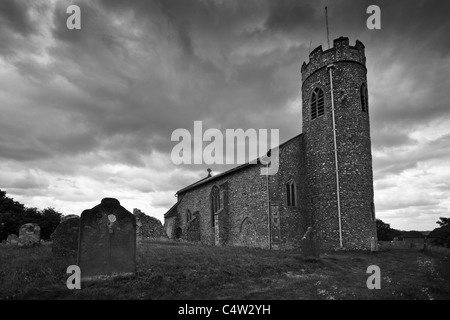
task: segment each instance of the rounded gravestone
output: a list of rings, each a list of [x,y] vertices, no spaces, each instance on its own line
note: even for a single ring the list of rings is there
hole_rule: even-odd
[[[76,256],[78,248],[78,241],[80,220],[79,216],[74,215],[74,216],[67,219],[62,219],[60,224],[57,227],[53,235],[52,253],[62,256]]]
[[[123,207],[117,199],[109,198],[104,198],[100,204],[89,210],[83,211],[80,218],[80,227],[78,251],[78,265],[81,270],[81,281],[88,281],[108,278],[112,276],[131,275],[135,273],[136,269],[135,258],[136,260],[136,220],[134,215]]]
[[[17,245],[18,243],[18,239],[17,235],[13,234],[10,234],[7,238],[6,242],[8,243],[6,244]]]
[[[30,246],[35,245],[40,243],[40,229],[39,225],[32,223],[29,223],[22,225],[19,231],[19,240],[18,245],[21,246]]]

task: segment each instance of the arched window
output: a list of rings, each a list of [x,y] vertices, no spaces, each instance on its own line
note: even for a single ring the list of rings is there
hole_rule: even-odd
[[[212,226],[216,225],[215,224],[214,221],[214,214],[219,211],[220,207],[220,192],[218,187],[216,186],[214,186],[211,192],[211,216]]]
[[[188,222],[192,219],[192,215],[189,209],[187,209],[186,214],[186,222]]]
[[[361,106],[362,112],[368,112],[368,93],[367,86],[363,83],[360,88]]]
[[[178,239],[180,239],[182,236],[182,230],[179,226],[178,228],[176,228],[175,234],[175,238]]]
[[[286,202],[287,206],[291,206],[292,207],[296,206],[296,189],[295,182],[291,179],[286,185]]]
[[[324,115],[324,94],[322,89],[318,88],[317,88],[313,91],[310,102],[311,112],[311,120]]]

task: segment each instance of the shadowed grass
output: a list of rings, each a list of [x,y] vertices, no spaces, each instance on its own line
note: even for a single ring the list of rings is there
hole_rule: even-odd
[[[68,290],[66,286],[66,267],[75,263],[75,258],[58,258],[51,254],[51,247],[43,246],[28,249],[8,246],[0,246],[0,299],[450,299],[450,259],[444,254],[433,252],[423,252],[411,249],[388,249],[375,254],[360,252],[339,252],[323,255],[318,259],[303,259],[299,251],[271,251],[259,249],[228,247],[214,247],[163,241],[144,241],[138,245],[137,256],[137,272],[135,276],[114,279],[85,286],[80,290]],[[381,269],[381,290],[367,290],[366,281],[369,276],[366,272],[368,265],[378,265]]]

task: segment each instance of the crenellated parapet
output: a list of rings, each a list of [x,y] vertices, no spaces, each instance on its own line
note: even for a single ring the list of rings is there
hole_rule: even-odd
[[[309,63],[304,62],[301,68],[302,78],[302,82],[306,80],[309,76],[317,70],[327,66],[328,65],[341,61],[351,61],[359,63],[365,66],[366,61],[365,52],[365,47],[361,41],[357,40],[355,46],[349,45],[349,38],[345,37],[341,37],[333,41],[333,47],[325,51],[322,50],[322,46],[319,46],[312,51],[309,56]]]

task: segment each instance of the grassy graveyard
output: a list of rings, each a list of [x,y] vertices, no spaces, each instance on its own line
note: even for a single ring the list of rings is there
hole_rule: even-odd
[[[0,245],[0,299],[426,299],[450,299],[450,254],[446,252],[422,251],[417,249],[388,247],[377,253],[349,252],[339,252],[322,255],[320,259],[303,259],[299,251],[271,251],[259,249],[224,247],[218,248],[177,242],[159,241],[145,241],[137,247],[137,274],[131,277],[115,279],[86,286],[81,290],[70,290],[66,288],[67,267],[75,263],[75,258],[58,258],[53,255],[50,246],[41,246],[28,248]],[[381,290],[369,290],[365,284],[369,276],[367,269],[372,264],[381,268]]]

